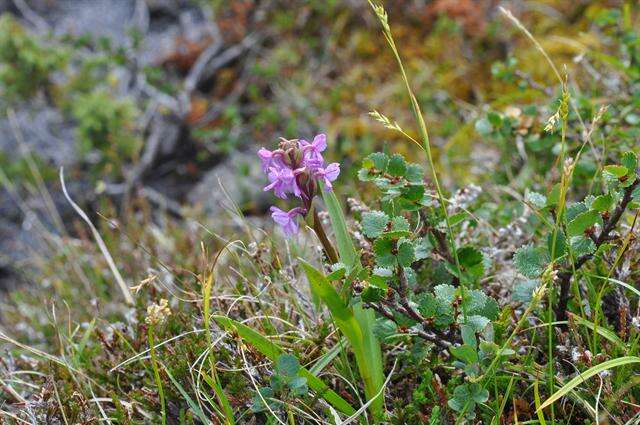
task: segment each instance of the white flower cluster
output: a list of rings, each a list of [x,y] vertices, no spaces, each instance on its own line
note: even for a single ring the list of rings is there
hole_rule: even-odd
[[[145,323],[149,325],[157,325],[162,323],[171,315],[171,311],[168,305],[168,301],[162,298],[158,304],[154,303],[150,304],[147,308],[147,315],[145,319]]]

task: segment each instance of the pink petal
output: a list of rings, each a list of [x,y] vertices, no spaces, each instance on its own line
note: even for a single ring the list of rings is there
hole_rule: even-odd
[[[291,219],[291,218],[288,213],[276,207],[271,207],[272,214],[271,215],[274,221],[278,224],[282,226],[286,226],[290,223]]]
[[[335,181],[340,173],[340,168],[338,163],[331,163],[325,168],[324,173],[325,178],[331,181]]]
[[[319,134],[314,137],[314,139],[312,145],[314,146],[314,150],[318,152],[320,152],[324,151],[327,147],[326,135],[324,134]]]

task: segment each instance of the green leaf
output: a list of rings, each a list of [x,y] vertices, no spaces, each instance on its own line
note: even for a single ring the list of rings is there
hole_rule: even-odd
[[[619,165],[608,165],[604,167],[604,172],[616,178],[619,178],[625,176],[628,172],[627,168],[625,166]]]
[[[256,394],[252,399],[251,412],[257,413],[268,410],[269,407],[272,410],[276,410],[277,408],[278,401],[273,399],[274,395],[275,395],[273,389],[269,387],[263,387],[258,390],[259,394],[260,395]]]
[[[562,231],[556,232],[555,244],[555,248],[553,244],[554,238],[554,232],[550,232],[547,238],[547,246],[549,254],[553,253],[554,260],[562,257],[565,253],[567,248],[567,244],[566,237]]]
[[[471,385],[470,383],[470,390],[473,400],[477,403],[483,403],[487,401],[489,397],[489,393],[488,390],[484,389],[481,385],[476,383],[472,383]]]
[[[286,382],[286,377],[277,373],[276,373],[271,377],[270,381],[270,385],[272,389],[276,392],[281,392],[285,387]]]
[[[346,324],[344,327],[349,330],[350,335],[343,331],[353,345],[353,340],[357,340],[361,339],[361,332],[353,317],[353,313],[340,296],[336,290],[322,273],[305,261],[300,259],[302,265],[310,284],[328,308],[337,324],[342,329],[341,324]]]
[[[349,234],[344,216],[339,202],[334,191],[329,191],[321,190],[326,207],[329,214],[336,241],[336,245],[341,261],[346,267],[348,273],[356,264],[358,257],[355,248]]]
[[[456,289],[451,285],[443,284],[434,287],[435,313],[435,325],[441,328],[448,326],[454,322],[452,302],[455,300],[456,294]]]
[[[401,240],[398,244],[398,251],[397,258],[398,262],[401,266],[408,267],[413,263],[414,259],[414,251],[413,244],[408,240]]]
[[[345,277],[346,273],[346,268],[344,264],[340,263],[336,263],[331,266],[331,268],[332,272],[328,275],[327,274],[327,279],[331,281],[336,281],[341,279]]]
[[[432,247],[427,237],[423,237],[415,240],[413,244],[414,250],[414,255],[416,260],[421,260],[429,257]]]
[[[600,214],[596,211],[588,211],[583,213],[578,214],[567,226],[567,232],[568,236],[575,236],[584,234],[585,231],[597,223],[603,223]]]
[[[178,390],[189,406],[189,407],[200,420],[203,423],[208,423],[209,420],[200,407],[189,395],[187,391],[183,387],[173,376],[170,372],[169,368],[165,368],[164,371],[170,379],[173,384]],[[208,375],[204,374],[201,376],[211,379]],[[234,412],[230,408],[230,413]]]
[[[438,312],[438,302],[434,295],[425,292],[419,295],[418,300],[418,310],[424,317],[431,318],[436,316]]]
[[[305,377],[297,376],[291,380],[288,384],[289,388],[291,392],[294,396],[301,396],[305,395],[308,391],[307,380]]]
[[[517,250],[514,256],[514,263],[519,272],[525,276],[531,279],[539,277],[545,269],[548,261],[548,257],[541,248],[537,248],[530,245],[521,248]]]
[[[467,364],[472,364],[478,362],[478,356],[475,348],[469,345],[465,344],[458,347],[450,347],[449,350],[454,357],[458,359]]]
[[[618,336],[615,332],[606,328],[601,325],[597,325],[592,322],[587,320],[580,316],[570,312],[569,313],[570,318],[576,323],[584,326],[597,333],[614,344],[622,350],[625,350],[625,344]]]
[[[407,166],[405,177],[409,182],[416,184],[420,184],[420,185],[424,184],[424,173],[423,169],[419,165],[410,163]]]
[[[377,170],[382,172],[386,171],[389,161],[389,157],[384,153],[380,152],[376,152],[369,155],[364,159],[363,163],[363,167],[367,169],[375,168]]]
[[[243,324],[225,316],[215,316],[214,314],[213,318],[221,327],[240,336],[243,340],[252,345],[265,356],[271,360],[276,361],[278,357],[284,350],[254,330]],[[351,415],[355,413],[355,409],[345,400],[332,390],[322,381],[310,373],[305,369],[301,367],[300,375],[306,377],[310,388],[323,398],[330,404],[339,411],[347,415]]]
[[[447,404],[453,410],[457,412],[461,412],[467,405],[467,403],[470,403],[468,409],[475,410],[475,403],[472,401],[468,401],[469,399],[463,396],[467,394],[466,391],[463,395],[462,393],[457,394],[460,398],[455,397],[449,400]],[[454,392],[455,395],[455,389]]]
[[[362,222],[361,220],[364,235],[368,237],[373,239],[378,237],[384,232],[389,221],[389,217],[384,212],[380,211],[372,211],[368,212],[364,212],[362,215]]]
[[[570,241],[571,248],[571,252],[576,259],[584,255],[591,254],[595,252],[596,246],[594,242],[589,238],[581,235],[581,236],[572,237]]]
[[[477,383],[466,383],[459,385],[454,389],[453,398],[448,401],[448,404],[451,409],[460,413],[465,412],[466,419],[473,419],[475,416],[476,403],[483,403],[487,401],[489,397],[489,392]]]
[[[379,238],[374,241],[373,246],[373,250],[376,262],[377,265],[381,267],[394,267],[396,264],[396,256],[392,253],[393,247],[393,241],[387,238]]]
[[[455,300],[456,294],[456,289],[454,286],[447,284],[441,284],[434,287],[434,291],[435,297],[439,302],[450,304]]]
[[[405,218],[401,216],[397,216],[392,218],[391,229],[393,231],[408,231],[410,227],[409,223],[406,218]]]
[[[525,200],[535,207],[539,209],[540,209],[544,208],[547,204],[547,197],[537,192],[531,191],[527,191],[525,195]]]
[[[300,369],[300,365],[297,358],[295,356],[288,354],[283,354],[278,357],[276,365],[276,372],[281,375],[288,377],[293,377],[297,375]]]
[[[486,327],[490,322],[488,318],[482,315],[468,315],[465,321],[463,317],[463,324],[469,326],[477,333],[483,332]]]
[[[600,213],[610,210],[613,204],[613,197],[609,194],[601,195],[595,198],[591,204],[591,209]]]
[[[466,246],[457,250],[458,259],[463,272],[468,274],[472,278],[469,280],[474,280],[480,278],[485,273],[484,262],[484,258],[481,252],[477,248],[470,246]]]
[[[460,331],[463,343],[473,347],[477,347],[476,331],[474,326],[466,323],[460,325]]]
[[[539,281],[532,279],[533,280],[528,280],[515,284],[512,291],[512,300],[518,302],[527,303],[531,301],[533,295],[533,291],[539,286]]]
[[[384,377],[383,364],[380,344],[374,332],[375,328],[375,313],[369,309],[364,309],[360,303],[352,306],[354,316],[360,327],[363,335],[363,347],[354,348],[357,364],[364,381],[365,394],[371,402],[369,409],[374,418],[382,419],[384,408],[383,404],[384,398]],[[361,267],[358,255],[348,232],[344,215],[342,209],[334,191],[322,191],[324,200],[331,220],[332,226],[336,240],[336,244],[341,262],[347,267],[347,271],[359,271]]]
[[[449,223],[452,227],[465,221],[469,216],[469,214],[465,211],[461,211],[461,212],[454,214],[449,217]],[[446,226],[446,221],[443,220],[442,224],[442,228]]]
[[[378,175],[374,173],[370,172],[370,170],[366,168],[361,168],[358,172],[358,179],[364,182],[375,181],[378,177]]]
[[[471,246],[467,246],[461,248],[457,250],[458,259],[461,266],[466,269],[470,269],[478,264],[482,263],[483,259],[482,253],[476,248]]]
[[[481,315],[468,315],[466,320],[462,317],[459,318],[459,322],[461,323],[461,332],[464,343],[473,347],[477,347],[476,334],[484,331],[484,330],[490,322],[489,319]]]
[[[405,160],[403,156],[398,154],[394,154],[389,161],[387,167],[387,173],[393,176],[398,177],[404,177],[406,173],[407,169],[407,165]]]
[[[475,129],[478,134],[482,136],[486,136],[490,135],[493,130],[493,127],[487,118],[483,118],[478,120],[475,123]]]
[[[425,189],[423,185],[410,185],[405,187],[401,189],[402,201],[404,201],[403,206],[404,209],[410,209],[417,208],[417,205],[414,203],[421,201],[425,193]]]
[[[628,151],[623,154],[621,159],[621,163],[627,170],[627,175],[635,174],[636,170],[638,166],[638,161],[637,157],[635,153],[631,151]]]
[[[383,299],[386,295],[388,286],[385,282],[378,279],[371,279],[365,287],[360,295],[363,302],[378,302]]]
[[[466,298],[465,303],[466,310],[468,315],[478,315],[483,316],[491,320],[495,320],[499,313],[499,307],[495,299],[487,295],[481,290],[472,290],[466,291],[465,298]]]
[[[302,259],[299,259],[310,283],[314,290],[327,306],[336,324],[340,330],[349,341],[354,354],[360,375],[364,382],[365,392],[368,398],[374,399],[370,408],[373,415],[377,417],[382,415],[382,398],[378,394],[382,388],[384,382],[379,347],[377,340],[373,334],[375,322],[375,316],[368,317],[362,321],[357,320],[355,313],[369,313],[362,310],[355,310],[361,306],[350,307],[346,305],[336,290],[321,272]],[[370,327],[363,328],[361,324],[365,322],[368,327],[370,318]]]
[[[407,281],[407,282],[410,287],[414,287],[417,283],[417,276],[415,271],[410,267],[403,267],[403,272]]]
[[[562,386],[559,390],[546,400],[536,411],[541,411],[570,392],[579,385],[584,384],[585,381],[595,375],[603,371],[617,367],[636,363],[640,363],[640,357],[632,356],[627,356],[610,360],[594,366],[581,373]]]
[[[587,206],[582,202],[576,202],[578,203],[573,203],[569,205],[566,209],[565,214],[565,222],[569,222],[576,218],[580,214],[588,211]]]

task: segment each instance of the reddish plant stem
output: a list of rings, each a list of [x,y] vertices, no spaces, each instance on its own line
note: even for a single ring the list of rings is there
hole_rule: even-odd
[[[558,274],[558,278],[560,287],[560,293],[558,303],[555,309],[556,317],[557,321],[563,321],[567,319],[567,307],[570,296],[570,287],[571,279],[576,272],[589,260],[593,257],[593,254],[586,254],[578,258],[573,268],[564,270]],[[628,205],[631,201],[633,192],[640,182],[637,176],[635,182],[624,189],[623,198],[609,218],[604,223],[601,231],[594,241],[597,250],[603,243],[611,239],[611,232],[615,229]]]

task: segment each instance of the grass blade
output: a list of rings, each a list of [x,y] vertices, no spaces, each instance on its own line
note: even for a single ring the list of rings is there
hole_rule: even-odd
[[[169,368],[165,368],[165,372],[170,379],[173,384],[187,403],[196,416],[205,424],[209,423],[209,420],[200,407],[189,395],[186,391],[180,384],[173,376],[169,371]]]
[[[556,401],[566,395],[579,385],[591,377],[605,370],[629,364],[640,363],[640,357],[632,356],[626,356],[604,362],[588,369],[565,384],[542,404],[537,410],[538,412],[551,405]]]
[[[280,347],[246,325],[224,316],[212,316],[215,321],[226,330],[235,333],[240,336],[243,340],[252,345],[265,356],[272,361],[276,361],[279,355],[284,352]],[[312,374],[305,368],[300,368],[300,375],[306,378],[309,387],[325,400],[339,411],[347,415],[352,415],[356,410],[345,400],[331,389],[321,380]]]
[[[338,251],[341,262],[350,270],[356,265],[357,257],[357,253],[350,237],[340,203],[333,191],[326,191],[322,191],[324,201],[329,214],[336,241]]]
[[[609,282],[614,283],[625,288],[632,292],[639,297],[640,297],[640,290],[639,290],[633,286],[620,280],[604,276],[600,276],[595,274],[585,273],[585,275],[591,277],[595,278],[602,279]]]
[[[224,422],[228,425],[234,425],[235,422],[233,409],[230,402],[223,389],[218,376],[213,356],[213,351],[209,350],[208,358],[210,369],[211,379],[206,381],[212,388],[224,413]],[[227,250],[233,242],[228,242],[217,254],[214,260],[213,267],[202,287],[203,301],[203,315],[207,342],[210,347],[212,343],[210,328],[210,306],[211,294],[213,283],[214,270],[223,252]]]
[[[337,355],[339,355],[342,350],[346,349],[349,345],[347,338],[342,338],[336,345],[329,350],[314,363],[312,367],[309,368],[310,373],[316,376],[326,367],[330,364]]]
[[[581,317],[573,313],[569,313],[569,315],[574,322],[578,324],[586,327],[593,331],[595,330],[599,335],[616,345],[619,348],[624,350],[625,346],[624,342],[620,339],[616,333],[612,331],[601,326],[597,326],[592,322]]]
[[[541,403],[540,399],[539,390],[539,382],[537,378],[534,382],[534,402],[537,410],[536,411],[538,418],[539,421],[541,425],[546,425],[546,421],[544,417],[544,414],[540,408]]]

